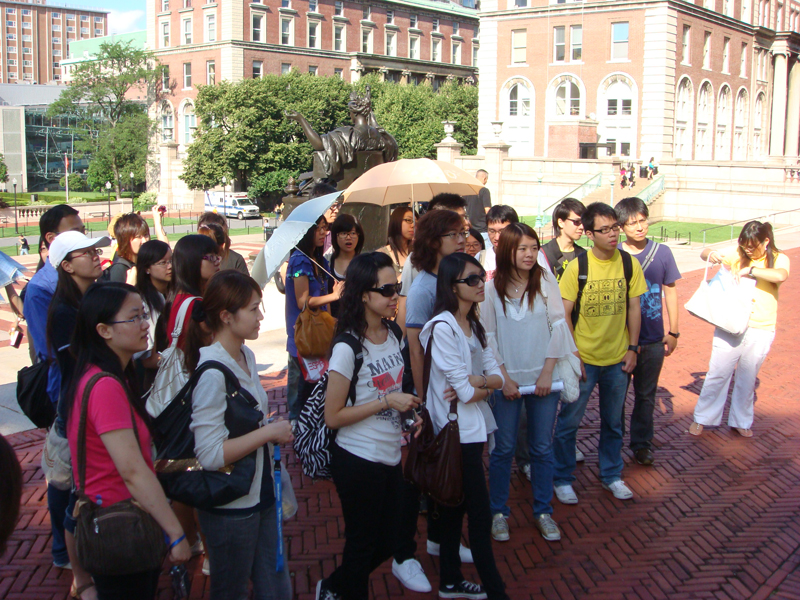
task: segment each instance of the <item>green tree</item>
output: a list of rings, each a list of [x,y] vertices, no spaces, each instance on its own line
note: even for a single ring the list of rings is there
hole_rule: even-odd
[[[147,117],[146,108],[169,92],[163,91],[162,80],[164,69],[149,51],[136,48],[129,42],[102,43],[95,59],[81,63],[74,68],[72,81],[49,110],[50,115],[75,115],[78,120],[78,129],[84,132],[95,130],[97,135],[83,135],[75,142],[78,152],[106,162],[104,169],[114,176],[108,179],[115,187],[118,196],[121,192],[122,181],[129,181],[130,170],[139,177],[138,183],[144,180],[148,144],[153,132],[154,122]],[[138,145],[139,152],[130,145]],[[131,163],[131,155],[138,157]],[[130,100],[135,96],[141,99]]]
[[[69,188],[71,192],[75,192],[84,191],[85,187],[85,183],[83,179],[79,173],[71,173],[69,176]],[[66,184],[67,177],[63,176],[59,182],[59,186],[65,188]]]
[[[4,161],[4,155],[0,153],[0,182],[8,182],[8,170],[7,166]]]
[[[108,124],[101,125],[96,139],[82,141],[79,147],[87,147],[91,145],[92,156],[87,173],[87,183],[90,189],[97,191],[105,191],[105,183],[110,182],[115,186],[129,188],[131,183],[130,172],[134,173],[133,184],[138,185],[145,181],[150,137],[153,132],[153,123],[141,106],[133,106],[130,114],[119,122],[113,130]]]

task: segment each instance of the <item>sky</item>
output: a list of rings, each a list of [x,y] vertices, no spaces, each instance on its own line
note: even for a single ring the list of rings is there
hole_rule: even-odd
[[[87,7],[105,9],[111,11],[109,15],[109,33],[123,33],[145,29],[145,15],[146,7],[145,0],[54,0],[47,4]]]

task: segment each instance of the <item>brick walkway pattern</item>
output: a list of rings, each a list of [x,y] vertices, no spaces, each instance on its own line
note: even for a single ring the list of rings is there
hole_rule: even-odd
[[[776,340],[760,374],[753,438],[745,440],[725,427],[707,429],[699,439],[687,434],[711,350],[712,327],[681,311],[682,336],[677,352],[665,362],[656,410],[656,464],[652,467],[637,466],[626,448],[624,478],[636,495],[633,501],[619,502],[601,488],[596,465],[599,418],[596,401],[591,402],[579,434],[579,446],[588,459],[577,469],[579,505],[566,507],[554,500],[554,517],[562,529],[562,541],[546,543],[531,524],[531,487],[518,476],[512,476],[510,542],[494,544],[496,558],[512,599],[716,599],[800,599],[800,417],[795,410],[798,386],[791,373],[800,361],[793,337],[800,328],[800,316],[794,300],[800,292],[800,278],[796,275],[782,287]],[[0,558],[0,599],[66,599],[71,575],[52,566],[45,486],[39,465],[44,435],[37,430],[11,436],[24,470],[25,486],[21,519],[5,555]],[[312,599],[317,579],[335,569],[343,548],[343,522],[337,496],[331,482],[314,482],[302,476],[292,452],[287,458],[300,506],[298,516],[284,526],[297,599]],[[371,576],[372,598],[420,597],[404,590],[392,575],[389,562]],[[264,377],[262,382],[281,413],[285,413],[285,372]],[[419,557],[436,590],[438,561],[424,553],[424,519],[420,519]],[[703,272],[688,273],[678,286],[681,308],[697,287]],[[197,557],[190,565],[194,572],[192,598],[207,598],[207,585]],[[158,598],[169,599],[172,595],[166,576]],[[800,250],[792,250],[788,257],[800,265]],[[465,576],[478,579],[473,567],[466,565]]]

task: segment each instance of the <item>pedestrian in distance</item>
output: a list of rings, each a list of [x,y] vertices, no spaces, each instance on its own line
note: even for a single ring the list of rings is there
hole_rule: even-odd
[[[28,255],[30,247],[27,239],[23,235],[19,235],[19,252],[20,256]]]
[[[715,329],[709,366],[694,412],[694,420],[688,432],[696,436],[702,433],[704,426],[718,426],[721,422],[731,378],[735,375],[728,420],[728,425],[743,437],[752,437],[755,386],[760,369],[768,354],[775,336],[780,285],[787,280],[790,272],[790,262],[787,256],[776,247],[772,226],[769,222],[750,221],[741,229],[736,250],[726,253],[706,249],[701,253],[701,257],[730,270],[735,279],[752,278],[756,281],[751,313],[747,328],[742,335],[734,335],[717,328]]]

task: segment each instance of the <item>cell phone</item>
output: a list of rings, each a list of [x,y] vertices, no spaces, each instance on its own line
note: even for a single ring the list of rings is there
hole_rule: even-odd
[[[175,599],[180,600],[188,598],[191,590],[191,581],[189,574],[184,565],[176,565],[171,568],[169,572]]]
[[[19,348],[23,337],[23,333],[19,329],[15,329],[11,334],[10,339],[10,345],[15,348]]]

